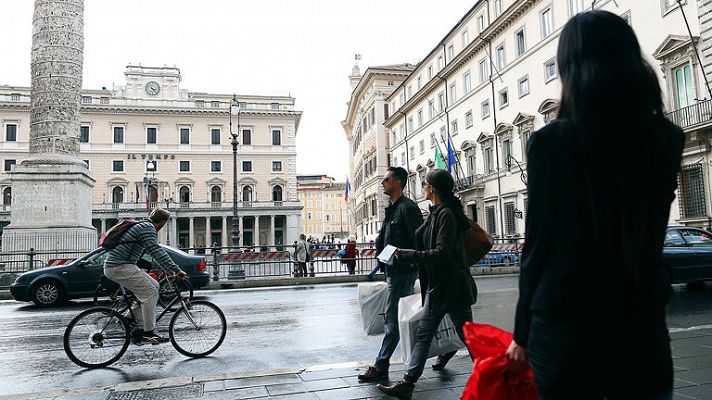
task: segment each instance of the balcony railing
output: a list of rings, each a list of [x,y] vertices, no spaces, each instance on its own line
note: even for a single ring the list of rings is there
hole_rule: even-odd
[[[666,114],[667,118],[677,125],[684,129],[697,125],[706,123],[711,124],[712,122],[712,100],[703,100],[689,106],[675,110]]]
[[[484,187],[484,175],[477,175],[473,176],[470,176],[457,180],[455,184],[455,191],[460,192],[467,190],[475,188],[480,188]]]

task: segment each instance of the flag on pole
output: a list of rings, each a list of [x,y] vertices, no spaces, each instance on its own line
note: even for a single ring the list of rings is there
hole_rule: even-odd
[[[348,202],[348,197],[350,189],[350,185],[348,177],[347,178],[345,186],[345,190],[344,201],[347,202]]]
[[[436,168],[439,169],[445,169],[445,165],[442,157],[439,151],[439,148],[436,144],[435,148],[434,163]]]
[[[146,209],[150,209],[150,202],[149,193],[150,193],[149,189],[149,185],[145,185],[145,189],[146,205]]]
[[[139,187],[139,185],[137,181],[135,185],[136,187],[136,195],[135,202],[138,203],[140,198]]]
[[[451,173],[452,171],[452,166],[457,162],[456,159],[454,151],[454,145],[453,145],[450,137],[448,137],[447,156],[447,171]]]

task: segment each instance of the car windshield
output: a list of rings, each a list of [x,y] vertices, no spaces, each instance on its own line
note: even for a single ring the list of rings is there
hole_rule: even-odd
[[[687,243],[692,246],[712,246],[712,234],[704,231],[698,230],[693,230],[680,230],[681,234]]]
[[[108,251],[100,250],[89,256],[86,260],[88,265],[100,267],[103,267],[104,263],[104,261],[108,255]]]

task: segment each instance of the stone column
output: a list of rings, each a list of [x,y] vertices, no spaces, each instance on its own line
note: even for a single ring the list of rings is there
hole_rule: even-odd
[[[274,215],[269,215],[270,221],[268,239],[268,245],[275,245],[275,221],[276,219]]]
[[[189,217],[189,240],[188,247],[192,248],[195,247],[194,238],[194,217]],[[191,252],[193,251],[192,249]]]
[[[79,157],[80,107],[83,59],[83,0],[36,0],[34,7],[31,58],[31,94],[29,154],[11,173],[13,201],[9,225],[4,229],[2,251],[25,251],[34,246],[37,251],[57,249],[90,250],[97,246],[97,233],[91,222],[91,191],[95,181],[90,175],[86,165]],[[42,241],[36,240],[38,236],[44,237]]]
[[[213,243],[212,242],[211,221],[210,216],[206,216],[206,248],[212,247]]]
[[[227,217],[223,215],[222,220],[222,242],[221,246],[223,247],[227,247],[228,246]]]
[[[255,216],[254,219],[254,223],[253,240],[256,246],[261,246],[260,239],[260,238],[259,217],[260,216]]]
[[[105,233],[106,231],[106,219],[101,219],[101,234]]]
[[[238,217],[239,221],[239,246],[243,246],[247,244],[244,243],[244,230],[243,217],[241,216]]]

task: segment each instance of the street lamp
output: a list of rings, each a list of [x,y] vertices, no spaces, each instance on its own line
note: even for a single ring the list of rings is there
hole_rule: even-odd
[[[233,214],[231,228],[231,235],[232,247],[230,251],[237,252],[239,244],[239,224],[237,206],[237,149],[238,143],[237,139],[240,131],[240,104],[234,94],[233,97],[230,101],[229,122],[229,126],[233,156],[233,203],[232,207]],[[233,260],[236,265],[233,266],[233,271],[229,274],[238,279],[245,279],[245,272],[241,265]],[[237,132],[233,132],[232,125],[232,118],[233,114],[237,115]],[[215,278],[217,278],[218,274],[215,274]]]
[[[240,105],[235,95],[233,97],[230,102],[229,125],[233,157],[233,203],[232,207],[233,215],[231,227],[231,240],[233,248],[239,246],[239,224],[237,206],[237,154],[238,138],[240,127]],[[237,132],[233,132],[232,127],[232,116],[233,114],[237,115]]]
[[[520,177],[525,186],[528,186],[527,179],[527,175],[525,171],[517,159],[511,155],[508,155],[506,162],[505,160],[507,167],[509,173],[511,169],[512,160],[513,161],[517,164],[517,165],[521,172]]]

